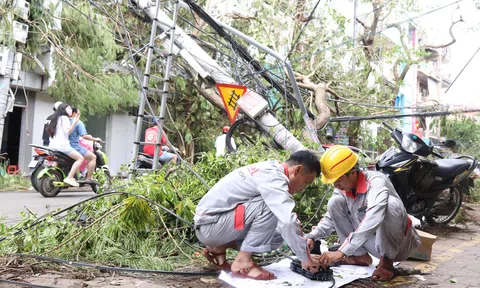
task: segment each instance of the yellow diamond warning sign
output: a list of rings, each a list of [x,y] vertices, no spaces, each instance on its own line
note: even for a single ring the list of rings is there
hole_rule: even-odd
[[[239,110],[237,103],[238,99],[243,96],[246,91],[247,87],[246,86],[231,84],[215,84],[221,96],[227,113],[230,121],[232,124],[234,123]]]

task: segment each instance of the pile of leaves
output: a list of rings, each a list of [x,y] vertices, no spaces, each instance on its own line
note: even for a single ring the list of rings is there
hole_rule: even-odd
[[[4,163],[0,162],[0,191],[14,191],[27,189],[30,185],[30,183],[28,179],[19,174],[14,174],[12,175],[7,173],[8,163],[9,162]]]
[[[7,235],[6,240],[0,242],[0,254],[27,253],[56,257],[73,261],[86,261],[95,263],[137,268],[166,270],[177,269],[183,265],[203,261],[203,257],[198,257],[199,246],[192,228],[178,217],[165,210],[169,210],[192,224],[196,204],[209,189],[184,165],[180,165],[175,172],[166,178],[168,166],[156,173],[140,176],[129,182],[114,182],[112,191],[106,191],[95,199],[76,206],[67,212],[54,217],[48,216],[44,221],[30,229],[26,229],[21,233],[14,235],[17,230],[28,227],[37,220],[37,215],[23,214],[23,221],[11,227],[0,224],[0,235]],[[235,154],[217,158],[212,152],[200,155],[200,160],[192,167],[205,181],[209,186],[213,186],[219,179],[236,168],[253,163],[270,159],[285,160],[288,156],[283,152],[267,150],[261,147],[247,147]],[[296,211],[303,223],[315,216],[309,225],[317,223],[318,218],[326,209],[322,206],[318,214],[314,215],[326,190],[317,179],[311,186],[295,197],[297,202]]]

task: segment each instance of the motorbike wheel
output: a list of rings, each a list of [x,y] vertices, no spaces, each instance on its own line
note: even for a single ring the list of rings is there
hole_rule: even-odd
[[[459,211],[462,203],[463,197],[462,193],[459,186],[455,186],[447,190],[442,191],[438,198],[442,201],[445,201],[446,203],[441,205],[448,205],[451,210],[444,214],[440,215],[430,215],[426,217],[427,223],[431,225],[444,225],[448,223],[454,219]],[[448,196],[448,200],[446,199]]]
[[[237,150],[233,146],[231,140],[235,131],[237,131],[238,136],[241,141],[241,143],[247,146],[253,146],[257,144],[255,137],[250,136],[243,132],[237,130],[243,125],[255,127],[260,134],[260,135],[264,133],[258,124],[249,120],[248,118],[243,118],[236,121],[230,128],[226,135],[226,141],[227,153],[233,153]],[[269,142],[261,141],[261,142],[265,147],[266,149],[270,149],[283,150],[282,146],[278,144],[275,140]]]
[[[98,194],[98,187],[99,189],[98,185],[91,185],[92,191],[96,194]]]
[[[44,167],[42,166],[40,167],[39,167],[33,171],[30,178],[31,178],[31,184],[35,191],[39,192],[39,179],[37,179],[37,176],[39,172],[43,170]]]
[[[101,179],[95,179],[101,184],[99,185],[91,185],[92,191],[97,194],[98,194],[99,188],[102,188],[102,191],[106,192],[105,191],[105,190],[111,187],[113,178],[112,177],[110,172],[108,168],[103,167],[98,169],[99,172],[101,169],[101,173],[104,175],[99,178]]]
[[[48,172],[51,176],[44,174],[38,181],[38,186],[39,190],[38,191],[45,197],[54,197],[58,195],[58,194],[61,190],[61,188],[57,188],[53,186],[53,182],[59,182],[63,181],[63,174],[56,170],[52,170]]]

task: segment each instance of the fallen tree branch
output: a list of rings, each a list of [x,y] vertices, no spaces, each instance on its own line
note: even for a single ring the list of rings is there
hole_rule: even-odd
[[[187,254],[186,254],[178,244],[175,239],[171,234],[167,226],[162,217],[158,207],[156,207],[157,212],[161,221],[165,228],[167,232],[167,233],[172,240],[174,244],[186,257],[192,261],[193,259]]]
[[[125,205],[124,201],[123,203],[122,201],[121,203],[117,205],[101,217],[97,219],[89,225],[74,234],[66,240],[65,240],[61,243],[52,249],[41,254],[40,255],[40,256],[44,256],[46,254],[50,253],[55,250],[63,246],[67,243],[69,242],[77,236],[79,235],[106,217],[111,214],[118,209]]]
[[[424,45],[423,48],[426,49],[434,49],[445,48],[453,44],[457,41],[453,33],[453,28],[456,24],[460,22],[464,22],[463,18],[461,16],[460,19],[456,21],[452,22],[452,23],[449,29],[449,33],[452,39],[451,41],[445,44],[437,45]]]

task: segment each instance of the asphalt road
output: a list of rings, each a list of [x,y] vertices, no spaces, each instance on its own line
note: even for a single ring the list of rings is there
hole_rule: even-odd
[[[59,193],[56,197],[50,198],[45,198],[39,193],[35,191],[7,192],[0,192],[0,222],[9,225],[15,224],[21,220],[20,212],[29,210],[34,213],[39,217],[49,211],[55,210],[59,208],[64,208],[83,200],[92,197],[96,195],[88,188],[80,188],[83,190],[66,190]]]

